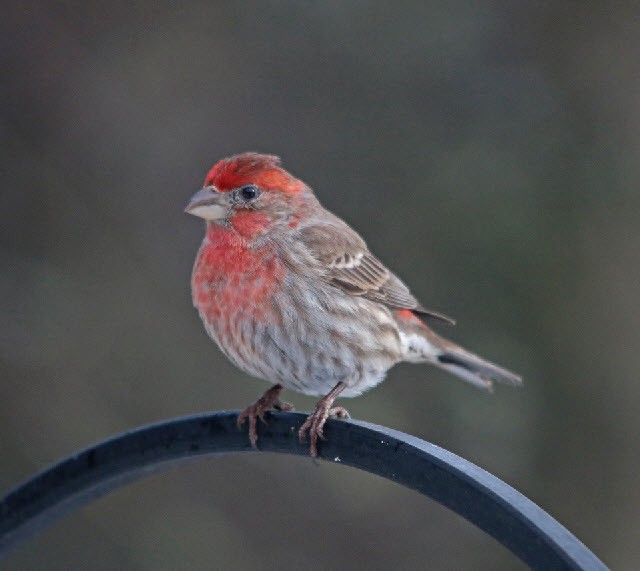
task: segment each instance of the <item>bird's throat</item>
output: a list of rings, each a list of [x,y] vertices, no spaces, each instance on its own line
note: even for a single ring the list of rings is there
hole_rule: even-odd
[[[268,243],[258,247],[252,244],[232,227],[218,224],[208,224],[206,236],[198,253],[192,276],[192,292],[194,304],[203,315],[212,320],[219,319],[230,319],[235,315],[251,313],[255,318],[267,318],[266,313],[271,306],[271,298],[284,279],[285,268],[276,255],[274,247]]]

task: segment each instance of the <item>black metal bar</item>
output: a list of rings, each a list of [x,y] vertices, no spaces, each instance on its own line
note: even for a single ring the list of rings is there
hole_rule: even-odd
[[[358,468],[382,476],[428,496],[464,517],[502,543],[532,568],[543,570],[606,570],[605,565],[565,528],[535,504],[505,483],[478,467],[455,455],[434,445],[391,429],[353,420],[330,420],[325,427],[326,440],[320,443],[319,458]],[[124,484],[198,456],[209,456],[223,453],[252,451],[246,432],[236,429],[237,411],[225,411],[166,421],[134,430],[102,442],[58,463],[27,481],[4,497],[0,503],[0,558],[18,544],[71,511]],[[277,412],[268,415],[268,424],[260,426],[259,446],[263,451],[302,455],[308,455],[308,446],[298,443],[297,430],[307,416],[300,413]]]

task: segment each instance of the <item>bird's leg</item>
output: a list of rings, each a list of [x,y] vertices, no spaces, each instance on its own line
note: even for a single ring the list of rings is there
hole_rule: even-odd
[[[318,402],[313,413],[309,415],[299,430],[299,438],[302,443],[304,441],[306,433],[309,432],[310,440],[310,453],[312,457],[317,457],[317,444],[318,438],[324,439],[323,430],[324,425],[330,416],[335,416],[341,418],[350,418],[348,411],[344,407],[338,406],[334,407],[332,406],[336,398],[346,387],[345,383],[339,382],[329,393]]]
[[[265,413],[270,410],[278,410],[289,411],[293,410],[293,406],[287,402],[281,401],[279,396],[283,389],[282,385],[276,384],[269,389],[253,404],[245,408],[243,412],[238,415],[237,422],[238,429],[240,429],[248,417],[249,423],[249,438],[253,448],[257,450],[257,419],[259,418],[262,422],[266,424],[264,417]]]

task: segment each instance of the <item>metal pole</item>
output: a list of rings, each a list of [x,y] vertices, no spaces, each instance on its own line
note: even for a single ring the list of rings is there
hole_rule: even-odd
[[[534,503],[502,481],[471,463],[439,447],[398,431],[355,420],[329,420],[324,428],[327,440],[320,443],[319,458],[368,471],[415,490],[450,508],[502,543],[534,570],[607,570],[606,566],[583,544],[565,528]],[[236,426],[237,411],[222,411],[171,420],[140,428],[109,439],[63,460],[25,482],[4,497],[0,503],[0,557],[6,555],[9,550],[66,514],[124,484],[197,457],[208,457],[231,452],[255,452],[250,446],[246,431],[239,431]],[[268,424],[259,426],[259,446],[262,451],[308,456],[308,447],[298,442],[297,431],[307,416],[301,413],[274,412],[267,416]]]

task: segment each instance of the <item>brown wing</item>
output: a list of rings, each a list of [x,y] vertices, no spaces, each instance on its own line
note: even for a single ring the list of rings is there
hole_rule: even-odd
[[[456,322],[443,314],[425,309],[416,299],[405,285],[376,258],[370,253],[363,239],[345,223],[336,217],[331,216],[326,222],[318,223],[301,229],[302,240],[326,270],[324,277],[331,284],[353,295],[361,296],[396,309],[409,309],[419,314],[452,324]]]

